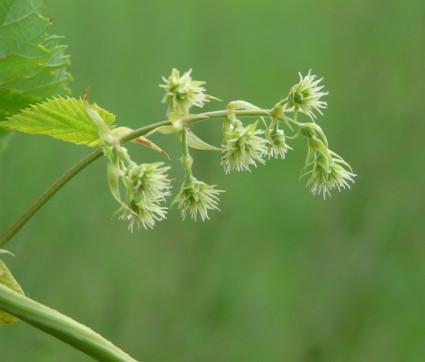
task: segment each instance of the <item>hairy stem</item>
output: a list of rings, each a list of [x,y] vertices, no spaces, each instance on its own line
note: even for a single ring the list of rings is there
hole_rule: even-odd
[[[130,362],[136,360],[104,338],[89,328],[62,314],[29,298],[14,291],[0,283],[0,309],[9,313],[37,328],[55,337],[99,361],[125,361]]]
[[[13,224],[0,235],[0,248],[4,246],[34,215],[46,202],[70,180],[86,167],[102,156],[102,149],[97,149],[72,167],[54,183],[24,211],[24,213],[15,220]],[[121,137],[119,141],[123,144],[148,133],[159,127],[164,126],[171,125],[171,121],[165,120],[166,121],[157,122],[150,125],[139,128]],[[201,121],[216,118],[223,118],[229,113],[226,109],[221,111],[216,111],[203,113],[196,116],[192,115],[182,119],[183,124],[190,124]],[[266,109],[262,110],[242,110],[234,112],[236,116],[270,116],[272,109]],[[302,127],[303,124],[289,118],[285,117],[289,123],[299,128]]]

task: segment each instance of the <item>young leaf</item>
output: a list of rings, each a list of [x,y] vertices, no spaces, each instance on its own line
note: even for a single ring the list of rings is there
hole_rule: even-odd
[[[42,103],[34,105],[18,114],[8,118],[8,120],[2,123],[3,126],[23,132],[34,134],[42,134],[49,135],[55,138],[74,143],[93,147],[101,144],[96,125],[88,114],[82,100],[81,99],[54,97]],[[93,104],[93,107],[109,127],[114,121],[116,116]]]
[[[0,262],[0,283],[9,288],[23,295],[25,294],[22,289],[13,276],[5,264],[1,259]],[[19,321],[19,319],[5,312],[0,310],[0,325],[11,324],[15,323]],[[0,250],[2,254],[5,251]]]

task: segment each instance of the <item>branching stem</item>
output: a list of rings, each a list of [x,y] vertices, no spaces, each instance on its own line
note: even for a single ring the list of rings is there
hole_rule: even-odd
[[[13,222],[11,226],[0,235],[0,248],[4,247],[8,241],[12,239],[15,235],[34,215],[47,201],[69,181],[81,171],[97,159],[101,157],[102,153],[102,149],[97,149],[76,164],[71,168],[54,183],[40,196]],[[169,120],[158,122],[139,128],[125,135],[120,138],[120,144],[123,144],[148,133],[159,127],[171,125]],[[228,110],[220,110],[222,111],[205,112],[196,116],[192,115],[182,119],[183,124],[190,124],[210,119],[218,118],[222,118],[228,115]],[[240,117],[249,116],[257,117],[262,116],[270,116],[272,109],[265,109],[261,110],[246,110],[234,111],[235,115]],[[285,119],[292,125],[300,129],[304,125],[296,121],[285,116]]]

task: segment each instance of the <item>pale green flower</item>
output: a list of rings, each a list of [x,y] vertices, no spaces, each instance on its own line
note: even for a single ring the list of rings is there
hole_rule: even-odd
[[[155,221],[160,221],[166,217],[166,208],[159,206],[160,202],[165,200],[166,196],[170,195],[170,191],[171,185],[166,173],[170,167],[164,167],[162,162],[148,164],[134,165],[129,166],[122,177],[123,184],[126,188],[126,199],[119,211],[124,211],[119,219],[125,219],[130,221],[129,229],[133,232],[134,225],[140,226],[141,223],[145,229],[154,227]]]
[[[309,142],[309,153],[307,158],[306,165],[303,170],[301,177],[310,173],[310,177],[306,185],[314,195],[318,195],[322,194],[325,200],[327,194],[331,197],[330,193],[334,188],[341,192],[341,188],[350,188],[349,182],[354,183],[354,177],[356,176],[352,171],[351,167],[342,158],[332,151],[328,149],[323,143],[315,137],[312,137]]]
[[[170,181],[167,177],[166,173],[171,167],[164,167],[164,162],[158,162],[156,163],[136,165],[127,169],[122,179],[127,191],[127,197],[133,200],[139,201],[140,200],[165,200],[166,196],[170,195],[169,189],[171,188]]]
[[[284,159],[286,154],[288,150],[292,150],[292,148],[287,145],[284,135],[284,131],[277,129],[267,129],[266,134],[267,143],[269,159],[271,157],[279,158]]]
[[[169,103],[169,113],[174,112],[183,114],[187,113],[192,106],[196,106],[202,108],[205,102],[208,102],[211,97],[203,93],[207,90],[202,86],[206,82],[192,80],[191,75],[191,69],[182,76],[180,76],[180,72],[176,69],[172,69],[172,73],[167,79],[163,77],[165,84],[159,86],[165,90],[165,94],[162,100],[162,103]]]
[[[300,82],[292,87],[289,93],[287,107],[306,114],[312,119],[317,118],[313,111],[316,111],[323,115],[321,108],[323,109],[327,107],[327,103],[320,100],[322,96],[327,95],[329,92],[322,92],[323,86],[319,86],[319,84],[323,78],[317,79],[316,81],[316,75],[311,75],[311,69],[308,74],[304,77],[299,72]]]
[[[178,194],[173,201],[172,204],[176,203],[181,211],[183,219],[184,220],[188,211],[191,217],[196,221],[198,212],[204,222],[208,218],[208,211],[213,209],[220,210],[217,206],[219,202],[218,194],[225,191],[215,189],[216,185],[210,185],[198,180],[191,175],[183,184]]]
[[[135,224],[139,229],[141,223],[145,229],[151,228],[152,229],[156,221],[160,221],[166,218],[166,208],[160,206],[154,202],[145,202],[141,201],[137,203],[133,200],[127,200],[126,204],[122,206],[118,212],[123,211],[118,219],[130,221],[129,230],[133,231]]]
[[[264,130],[256,130],[256,128],[258,121],[245,127],[242,124],[239,120],[235,120],[228,128],[224,130],[222,158],[222,163],[226,174],[233,170],[241,171],[244,170],[250,171],[249,166],[253,164],[256,168],[256,161],[262,164],[266,163],[263,158],[268,152],[267,141],[258,135],[264,134]]]

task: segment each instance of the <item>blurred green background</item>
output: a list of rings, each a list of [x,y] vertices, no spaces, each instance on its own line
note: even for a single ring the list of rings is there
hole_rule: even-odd
[[[77,96],[91,85],[90,100],[118,115],[118,124],[135,128],[164,118],[166,107],[160,103],[163,91],[157,86],[173,66],[183,71],[193,68],[193,78],[207,81],[207,92],[226,101],[243,99],[264,107],[272,107],[298,80],[298,71],[324,75],[329,109],[317,120],[326,132],[332,148],[350,163],[358,176],[352,190],[336,193],[328,201],[313,197],[297,178],[307,152],[305,139],[293,141],[286,160],[272,160],[250,173],[223,174],[218,153],[193,151],[196,176],[227,191],[221,198],[221,212],[211,212],[211,222],[183,222],[176,207],[154,230],[128,233],[127,223],[110,217],[117,207],[109,191],[105,175],[105,159],[101,159],[80,174],[47,204],[8,246],[17,258],[7,257],[7,263],[29,296],[62,312],[97,330],[140,361],[425,361],[425,196],[424,187],[425,1],[70,1],[48,0],[45,16],[57,18],[50,32],[64,36],[72,57],[73,93]],[[15,134],[7,150],[0,155],[0,226],[3,230],[62,173],[91,150],[46,137]],[[0,361],[89,361],[84,355],[23,323],[0,328]],[[170,153],[175,192],[182,178],[177,141],[171,136],[153,136],[153,140]],[[220,144],[220,121],[197,124],[195,130],[213,144]],[[151,150],[135,146],[128,147],[138,161],[152,162],[165,159]],[[225,104],[209,103],[206,110],[222,109]]]

